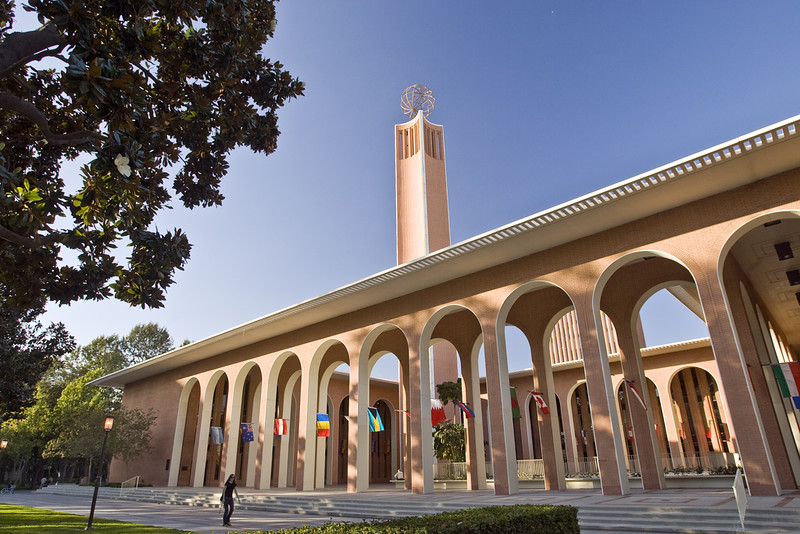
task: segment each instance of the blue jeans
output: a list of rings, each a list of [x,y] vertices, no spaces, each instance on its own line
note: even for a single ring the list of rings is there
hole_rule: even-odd
[[[225,498],[224,503],[223,524],[229,523],[234,510],[234,502],[233,498]]]

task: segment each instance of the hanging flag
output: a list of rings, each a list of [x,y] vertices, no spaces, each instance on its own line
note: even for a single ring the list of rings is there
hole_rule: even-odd
[[[647,406],[641,394],[640,394],[633,381],[626,379],[625,378],[625,382],[629,388],[632,393],[641,404],[644,409],[647,410]]]
[[[632,426],[629,426],[628,429],[628,437],[630,441],[633,441],[634,437],[633,430]]]
[[[512,419],[521,419],[521,413],[518,401],[517,402],[516,390],[514,386],[510,388],[511,397]]]
[[[681,420],[680,427],[680,435],[681,439],[686,439],[686,434],[684,424]]]
[[[377,408],[372,407],[368,407],[368,412],[369,426],[370,432],[384,431],[384,426],[379,414]]]
[[[431,401],[431,418],[432,426],[436,426],[440,423],[447,420],[442,402],[436,398],[432,398]]]
[[[800,363],[796,362],[787,362],[789,363],[772,364],[771,366],[777,381],[783,397],[787,398],[791,397],[796,408],[800,408]]]
[[[394,410],[399,413],[405,414],[407,417],[411,418],[411,414],[407,411],[398,409]]]
[[[327,414],[317,414],[317,437],[330,437],[330,425],[329,418]]]
[[[587,434],[585,429],[582,429],[581,432],[582,437],[584,445],[588,444],[587,439]]]
[[[212,444],[218,445],[223,443],[223,431],[221,427],[215,427],[211,426],[211,436]]]
[[[276,418],[274,421],[274,435],[284,435],[288,434],[288,420],[284,419],[280,419]]]
[[[469,406],[464,403],[460,401],[454,401],[455,405],[459,407],[462,411],[463,412],[465,417],[468,418],[472,418],[476,417],[474,412]]]
[[[243,442],[254,442],[254,435],[252,423],[241,423],[241,427],[242,439]]]
[[[530,391],[538,407],[544,415],[548,415],[550,412],[548,407],[545,402],[541,393],[536,392],[534,391]]]

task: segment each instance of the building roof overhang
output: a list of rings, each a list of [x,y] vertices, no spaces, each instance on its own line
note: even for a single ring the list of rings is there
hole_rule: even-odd
[[[93,385],[120,386],[314,324],[526,256],[704,198],[727,191],[800,166],[800,114],[791,118],[551,208],[332,291],[94,380]]]

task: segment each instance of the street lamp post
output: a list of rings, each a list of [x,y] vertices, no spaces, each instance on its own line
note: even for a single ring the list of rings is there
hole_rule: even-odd
[[[112,414],[108,414],[105,419],[104,426],[104,438],[101,450],[100,461],[98,467],[90,513],[87,526],[84,530],[92,530],[92,526],[96,503],[100,485],[100,479],[108,435],[113,427],[114,417]]]
[[[8,439],[3,439],[1,440],[0,441],[0,452],[5,451],[7,447],[8,443]],[[3,469],[0,473],[0,482],[3,482],[5,477],[5,469]]]

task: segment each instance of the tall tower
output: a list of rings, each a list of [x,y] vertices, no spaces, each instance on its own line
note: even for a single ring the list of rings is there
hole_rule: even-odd
[[[397,256],[398,264],[409,262],[450,245],[450,236],[443,127],[426,121],[433,108],[435,100],[432,91],[423,85],[412,85],[403,94],[400,102],[404,112],[411,120],[403,124],[395,125],[397,240]],[[432,349],[432,396],[436,396],[435,385],[447,381],[455,382],[458,377],[457,352],[450,343],[438,343]],[[452,417],[452,407],[448,404],[447,414]]]
[[[405,263],[450,245],[449,216],[448,207],[443,127],[429,122],[425,119],[433,109],[434,99],[432,91],[423,85],[415,85],[406,89],[401,100],[402,109],[411,120],[395,127],[397,243],[397,264]]]

